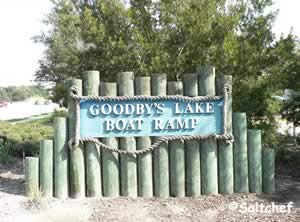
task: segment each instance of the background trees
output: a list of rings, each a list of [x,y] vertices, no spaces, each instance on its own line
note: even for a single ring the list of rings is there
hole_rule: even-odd
[[[13,86],[9,86],[11,87],[0,87],[0,101],[3,101],[12,102],[25,100],[31,97],[48,97],[48,92],[44,89],[38,86],[17,86],[19,87]]]
[[[223,0],[187,0],[183,1],[175,0],[131,0],[126,2],[119,0],[53,0],[53,9],[44,21],[49,27],[48,31],[35,37],[36,41],[45,44],[47,48],[36,75],[36,80],[41,83],[54,82],[53,99],[58,102],[64,94],[63,80],[72,77],[79,77],[84,70],[93,69],[100,71],[102,80],[110,81],[115,80],[115,74],[121,71],[133,71],[138,75],[148,75],[152,73],[163,72],[169,75],[169,79],[180,79],[183,73],[195,72],[198,65],[215,65],[218,74],[222,73],[234,76],[234,110],[248,112],[249,126],[263,128],[265,142],[271,143],[274,139],[271,132],[274,131],[274,114],[279,112],[281,104],[272,97],[276,94],[280,94],[284,88],[299,88],[299,56],[297,39],[292,33],[288,36],[277,40],[271,31],[277,14],[269,9],[273,2],[272,0],[245,0],[241,1]]]

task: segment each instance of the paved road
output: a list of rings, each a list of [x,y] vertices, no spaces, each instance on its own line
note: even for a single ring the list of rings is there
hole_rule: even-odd
[[[16,102],[8,104],[8,105],[9,106],[0,108],[0,120],[4,120],[19,119],[27,118],[32,116],[44,114],[53,112],[58,106],[57,104],[51,103],[47,105],[35,105],[34,102],[28,101],[30,102],[24,101],[21,102]]]

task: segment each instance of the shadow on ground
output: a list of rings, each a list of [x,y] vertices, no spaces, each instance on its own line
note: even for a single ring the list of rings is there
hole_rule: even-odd
[[[24,195],[25,193],[25,184],[24,177],[23,164],[22,159],[13,159],[12,163],[6,164],[4,164],[0,163],[0,192],[17,195]]]
[[[291,201],[295,202],[294,207],[300,208],[300,177],[294,173],[295,169],[290,169],[285,166],[280,166],[276,173],[276,194],[270,195],[260,195],[259,198],[284,204]],[[13,163],[9,164],[0,164],[0,191],[8,194],[23,195],[25,194],[25,189],[24,173],[22,159],[14,159]]]
[[[299,173],[297,169],[292,169],[285,165],[281,165],[277,168],[276,172],[275,183],[275,191],[276,193],[272,195],[261,195],[260,197],[268,200],[284,204],[290,202],[294,202],[294,207],[300,208],[300,178]]]

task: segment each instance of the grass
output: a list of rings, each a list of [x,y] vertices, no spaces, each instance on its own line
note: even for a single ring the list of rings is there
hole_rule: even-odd
[[[6,137],[6,139],[2,140],[2,144],[1,144],[4,148],[2,152],[2,156],[5,156],[9,154],[15,156],[22,156],[24,151],[25,155],[30,155],[34,156],[38,155],[39,151],[39,141],[43,139],[48,139],[53,137],[52,117],[49,116],[44,118],[36,120],[30,120],[17,123],[13,124],[9,122],[5,121],[0,121],[0,136]]]
[[[55,117],[66,117],[66,113],[65,110],[58,110],[53,113],[33,116],[28,118],[8,121],[0,121],[0,161],[4,161],[9,160],[9,155],[20,157],[24,154],[27,156],[37,156],[39,153],[39,142],[44,139],[53,139],[53,122]]]

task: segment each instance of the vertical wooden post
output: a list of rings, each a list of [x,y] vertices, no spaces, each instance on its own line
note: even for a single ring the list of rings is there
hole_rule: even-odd
[[[261,152],[262,154],[261,139],[261,130],[249,129],[247,135],[247,140],[248,158],[248,162],[249,182],[249,191],[251,192],[258,193],[258,194],[262,192],[262,157]]]
[[[185,163],[186,173],[185,171],[186,177],[186,196],[197,196],[201,195],[201,189],[200,166],[200,149],[199,142],[200,141],[196,140],[185,141]],[[187,96],[193,96],[193,97],[198,95],[198,78],[196,73],[194,74],[184,74],[183,77],[183,85],[184,95]]]
[[[247,148],[247,128],[246,113],[233,113],[233,133],[235,141],[234,142],[234,157],[233,155],[234,163],[234,191],[238,193],[245,193],[249,192],[248,179],[248,171]]]
[[[198,75],[198,79],[199,83],[198,82],[198,87],[199,93],[198,91],[199,96],[211,95],[215,95],[216,94],[215,87],[215,68],[211,66],[199,66],[197,70]]]
[[[99,196],[102,194],[101,185],[101,172],[100,153],[99,148],[95,144],[91,142],[84,143],[85,149],[86,172],[86,190],[87,196],[96,197],[94,196]],[[88,71],[84,73],[83,74],[83,95],[88,96],[88,95],[97,96],[99,95],[100,75],[98,71]]]
[[[39,158],[35,157],[26,157],[25,164],[25,173],[26,191],[26,196],[33,198],[35,198],[39,197]]]
[[[82,144],[81,144],[75,149],[70,151],[70,166],[69,170],[70,176],[70,196],[73,198],[81,198],[85,196],[85,173],[84,152],[84,148]],[[75,104],[73,100],[69,96],[68,101],[68,125],[69,138],[73,138],[75,134]],[[82,81],[79,79],[72,79],[74,80],[69,80],[67,83],[67,87],[68,89],[73,86],[76,86],[79,90],[79,95],[82,95]]]
[[[39,157],[40,163],[39,165],[40,169],[39,168],[40,175],[40,187],[41,195],[44,197],[53,197],[53,140],[42,140],[40,143],[40,159]]]
[[[175,141],[170,141],[169,143],[170,161],[169,159],[170,167],[170,195],[177,197],[184,197],[185,195],[185,158],[184,145],[184,141],[177,140]],[[168,95],[182,95],[183,93],[183,87],[182,82],[177,81],[179,82],[168,82]]]
[[[153,155],[153,168],[154,190],[154,195],[158,197],[165,197],[165,198],[169,196],[169,154],[168,143],[166,142],[161,144],[159,148],[154,150]],[[166,74],[153,74],[151,77],[151,90],[152,96],[165,95],[167,94],[167,78]],[[153,143],[157,141],[160,137],[153,137]]]
[[[67,134],[67,122],[66,118],[62,117],[56,117],[54,120],[54,196],[58,198],[67,198],[68,196],[68,157]]]
[[[138,170],[138,195],[142,197],[152,197],[153,195],[153,182],[152,177],[153,179],[152,168],[152,153],[145,153],[147,154],[142,154],[138,156],[138,164],[137,162]],[[150,77],[137,77],[135,81],[135,89],[136,95],[145,95],[150,96],[151,94],[151,90]],[[136,140],[137,145],[137,149],[140,149],[151,146],[151,138],[149,137],[138,137]]]
[[[234,192],[234,188],[233,165],[233,144],[227,144],[222,141],[218,143],[218,166],[219,188],[219,193],[227,194],[231,194]],[[226,75],[221,75],[216,78],[216,90],[218,93],[217,95],[224,95],[224,87],[225,85],[229,86],[229,93],[227,97],[227,121],[226,126],[227,134],[232,134],[232,76]]]
[[[263,166],[262,170],[263,180],[263,192],[267,194],[271,194],[275,192],[275,154],[274,149],[263,149],[262,158],[263,163],[262,161]]]
[[[136,158],[128,155],[120,155],[121,185],[121,195],[125,196],[136,197],[137,195],[137,177]],[[133,72],[123,72],[118,74],[117,78],[118,80],[118,96],[134,96],[134,76]],[[134,137],[125,137],[120,139],[120,149],[125,150],[129,150],[133,151],[136,150],[136,142]]]
[[[104,196],[113,197],[119,196],[119,160],[118,155],[117,153],[113,153],[105,150],[102,150],[102,175],[103,181],[102,179],[103,187],[103,194]],[[100,95],[103,96],[117,96],[117,87],[116,83],[103,83],[103,81],[100,85]],[[118,148],[118,138],[112,137],[107,137],[105,138],[101,138],[103,143],[112,147]]]
[[[217,156],[217,143],[211,139],[207,140],[201,141],[200,145],[201,149],[200,153],[201,159],[200,161],[201,165],[201,182],[202,194],[218,194],[218,179]],[[199,95],[203,96],[206,95],[215,95],[215,71],[214,67],[208,66],[198,67],[198,77],[199,81],[198,83],[199,91]]]

